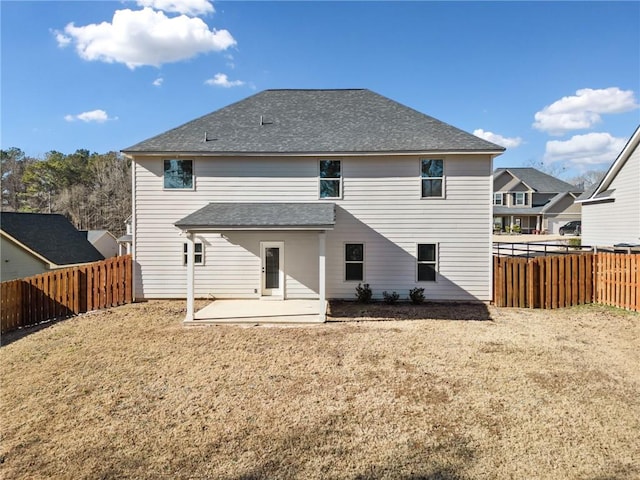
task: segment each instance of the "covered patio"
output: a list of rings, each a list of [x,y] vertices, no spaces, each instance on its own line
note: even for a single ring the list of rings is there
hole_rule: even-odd
[[[324,322],[326,317],[326,232],[335,227],[335,203],[211,203],[175,223],[186,238],[187,283],[186,287],[187,311],[184,324],[227,323],[291,323]],[[256,265],[255,275],[250,278],[261,279],[254,286],[255,297],[249,299],[242,295],[237,299],[216,300],[202,310],[195,312],[195,239],[199,234],[212,233],[231,236],[233,232],[249,232],[260,240],[260,253],[245,252],[260,259],[260,268]],[[308,235],[317,232],[317,247],[311,249],[316,255],[317,288],[290,298],[286,286],[287,271],[293,267],[284,261],[285,241],[274,241],[268,237],[274,232],[280,232],[279,237],[286,237],[287,233],[304,232]],[[311,266],[314,258],[307,253],[301,264]],[[317,299],[307,299],[317,292]],[[212,296],[216,297],[216,291],[211,291]]]
[[[193,320],[185,320],[185,325],[193,326],[199,325],[238,324],[300,324],[323,323],[326,312],[326,304],[322,308],[317,300],[308,300],[296,299],[275,301],[256,299],[220,299],[212,302],[195,313]]]

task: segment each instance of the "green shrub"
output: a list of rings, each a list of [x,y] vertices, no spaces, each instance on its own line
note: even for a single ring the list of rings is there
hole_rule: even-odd
[[[388,293],[387,291],[383,291],[383,298],[385,302],[386,303],[391,305],[397,303],[400,298],[400,295],[396,292]]]
[[[369,284],[367,283],[363,285],[359,283],[356,289],[356,298],[358,302],[363,303],[369,303],[372,299],[372,291]]]
[[[572,238],[568,240],[568,244],[570,248],[575,249],[580,249],[581,245],[581,238]]]
[[[424,288],[419,288],[418,287],[411,289],[409,292],[409,297],[412,303],[417,305],[418,304],[422,304],[425,300],[424,292]]]

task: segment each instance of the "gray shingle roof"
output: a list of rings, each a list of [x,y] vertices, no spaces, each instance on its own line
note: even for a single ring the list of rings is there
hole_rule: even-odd
[[[176,226],[184,230],[199,229],[236,229],[269,228],[331,229],[335,224],[335,204],[331,203],[211,203],[187,216],[175,223]]]
[[[518,167],[514,168],[499,168],[494,171],[494,179],[506,170],[537,192],[542,193],[555,193],[570,192],[577,193],[582,192],[581,188],[577,187],[531,167]]]
[[[86,235],[76,229],[62,214],[48,214],[0,212],[0,226],[1,230],[43,257],[53,264],[60,265],[67,265],[92,262],[104,259],[103,255],[88,241]]]
[[[505,149],[366,89],[356,90],[266,90],[123,150],[126,153],[164,153],[177,152],[221,154],[226,153],[335,153],[452,151],[501,152]]]

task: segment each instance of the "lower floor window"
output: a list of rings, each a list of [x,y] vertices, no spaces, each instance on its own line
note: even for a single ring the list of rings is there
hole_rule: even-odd
[[[194,245],[194,265],[204,265],[203,244],[197,241]],[[188,244],[184,242],[183,247],[183,265],[187,265],[188,259]]]
[[[417,267],[417,281],[436,281],[437,263],[437,244],[418,244]]]
[[[364,281],[364,244],[360,243],[349,243],[345,245],[345,281]]]

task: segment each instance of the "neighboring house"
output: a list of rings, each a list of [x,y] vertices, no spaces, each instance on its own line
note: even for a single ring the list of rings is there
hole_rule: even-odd
[[[87,231],[83,231],[86,235],[89,242],[106,258],[114,257],[118,255],[118,243],[115,236],[106,230],[91,230]]]
[[[1,277],[3,281],[26,277],[52,270],[97,261],[104,259],[103,255],[89,242],[84,234],[76,229],[63,215],[7,212],[0,212],[0,237]]]
[[[126,231],[125,235],[122,236],[117,239],[118,249],[118,255],[132,254],[132,216],[129,216],[125,221]]]
[[[193,319],[193,298],[295,298],[318,299],[323,306],[325,298],[354,299],[357,284],[368,283],[378,299],[384,291],[396,291],[406,298],[411,288],[424,287],[427,300],[491,300],[491,190],[492,160],[505,149],[368,90],[267,90],[123,150],[133,161],[133,253],[135,261],[135,293],[138,298],[187,298],[187,319]]]
[[[580,205],[575,203],[576,198],[581,194],[582,189],[531,167],[519,167],[517,168],[499,168],[495,170],[493,177],[493,214],[494,232],[500,232],[519,228],[522,233],[558,233],[560,227],[571,220],[580,220],[581,216]]]
[[[593,246],[614,246],[619,244],[640,245],[640,151],[638,147],[640,140],[640,126],[639,126],[600,182],[586,192],[578,200],[582,205],[582,244]]]

